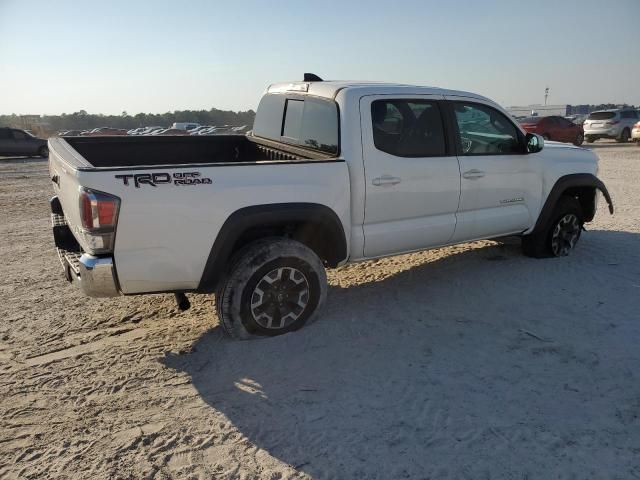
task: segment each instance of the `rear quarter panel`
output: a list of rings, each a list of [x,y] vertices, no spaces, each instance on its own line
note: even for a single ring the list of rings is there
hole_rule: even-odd
[[[272,163],[249,165],[145,169],[138,170],[78,171],[78,180],[81,185],[118,196],[121,200],[115,243],[114,258],[118,279],[123,293],[128,294],[150,292],[195,289],[199,284],[208,255],[220,229],[228,217],[237,210],[249,206],[276,203],[299,202],[317,203],[331,208],[342,221],[348,244],[350,236],[350,192],[348,171],[344,161],[276,164]],[[137,189],[131,180],[127,186],[116,175],[144,173],[181,173],[199,171],[201,178],[211,178],[211,184],[188,185],[160,184],[156,186],[140,185]]]

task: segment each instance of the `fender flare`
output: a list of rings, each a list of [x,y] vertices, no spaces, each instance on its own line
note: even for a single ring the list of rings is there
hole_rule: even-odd
[[[236,242],[244,232],[256,226],[265,227],[297,222],[304,223],[310,222],[319,225],[331,233],[327,240],[330,244],[331,257],[327,262],[330,267],[334,267],[347,258],[347,242],[343,225],[336,213],[330,208],[324,205],[312,203],[280,203],[272,204],[256,205],[242,208],[234,212],[226,219],[213,244],[196,291],[204,293],[213,292],[224,274]]]
[[[560,177],[553,186],[538,217],[536,224],[531,234],[537,233],[544,229],[550,220],[555,206],[560,198],[567,189],[575,187],[592,187],[600,191],[603,195],[607,202],[610,214],[614,214],[614,206],[610,195],[604,183],[593,174],[581,173],[577,174],[570,174]]]

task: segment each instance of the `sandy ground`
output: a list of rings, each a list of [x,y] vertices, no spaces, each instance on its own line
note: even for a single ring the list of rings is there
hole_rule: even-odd
[[[479,242],[356,265],[330,272],[329,301],[319,321],[299,332],[278,338],[249,342],[232,341],[223,336],[208,296],[190,296],[194,307],[186,313],[177,312],[171,295],[158,295],[101,300],[87,299],[65,281],[52,244],[47,200],[51,193],[45,162],[0,161],[0,478],[165,478],[488,479],[640,479],[640,148],[599,142],[594,147],[601,159],[601,173],[617,205],[616,215],[609,217],[601,200],[599,213],[574,254],[564,259],[534,260],[521,256],[517,242]]]

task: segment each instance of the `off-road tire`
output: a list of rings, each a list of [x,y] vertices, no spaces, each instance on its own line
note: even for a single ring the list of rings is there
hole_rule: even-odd
[[[578,242],[584,222],[584,216],[579,202],[576,198],[569,196],[562,196],[557,203],[550,220],[547,225],[543,226],[538,232],[528,235],[522,237],[522,247],[523,253],[527,256],[537,258],[544,258],[568,255]],[[571,238],[571,247],[558,249],[557,244],[558,238],[558,234],[563,234],[563,228],[567,228],[571,231],[577,228],[575,239]]]
[[[630,136],[630,132],[628,128],[624,128],[622,132],[620,136],[621,137],[616,138],[616,142],[621,143],[627,143],[629,140]]]
[[[320,259],[311,249],[299,242],[286,238],[273,237],[256,241],[241,249],[232,259],[227,274],[220,284],[216,293],[216,307],[219,320],[223,328],[231,337],[244,340],[262,336],[274,336],[297,330],[315,319],[317,312],[325,301],[327,293],[327,281],[325,269]]]

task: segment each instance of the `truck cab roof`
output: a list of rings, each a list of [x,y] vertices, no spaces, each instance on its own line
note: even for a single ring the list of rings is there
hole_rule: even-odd
[[[490,101],[489,99],[480,95],[469,92],[432,87],[405,84],[368,81],[333,80],[335,81],[301,81],[276,83],[269,86],[266,93],[290,93],[305,94],[332,99],[335,99],[340,92],[345,90],[352,91],[356,91],[362,95],[388,94],[423,95],[460,96],[475,98],[486,101]]]

